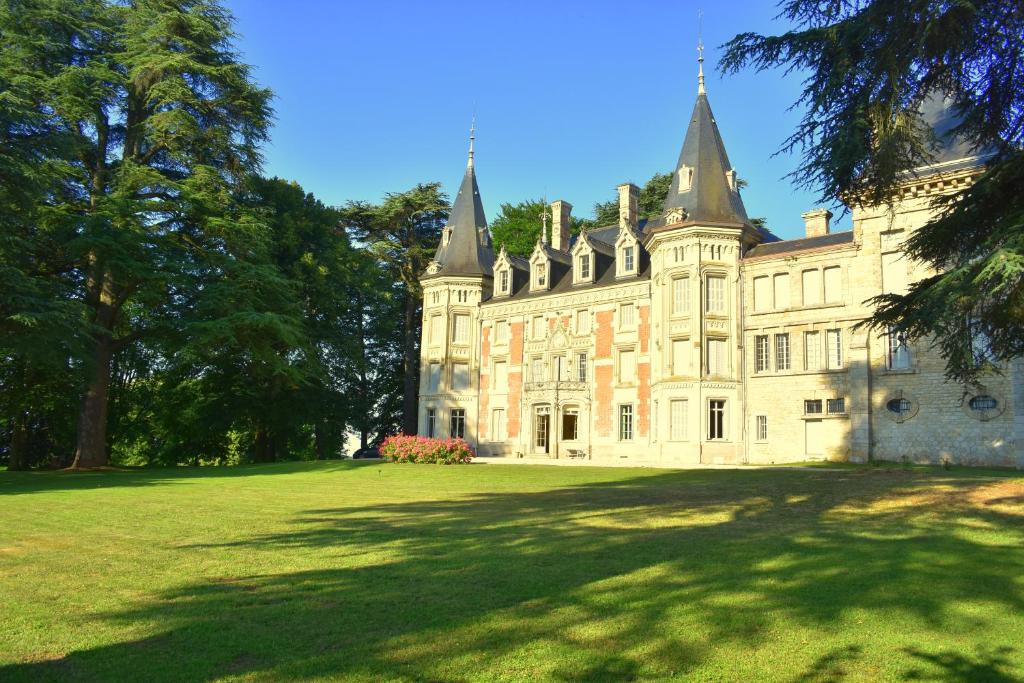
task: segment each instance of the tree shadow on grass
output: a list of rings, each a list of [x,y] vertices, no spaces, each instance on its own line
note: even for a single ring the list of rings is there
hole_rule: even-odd
[[[920,491],[941,482],[954,501],[976,493],[985,482],[904,472],[775,471],[674,472],[531,493],[486,493],[450,500],[308,510],[296,519],[290,533],[258,536],[233,544],[256,554],[314,550],[322,555],[322,568],[299,572],[230,576],[194,582],[105,618],[157,634],[76,652],[54,661],[0,667],[0,680],[113,680],[142,675],[148,680],[204,680],[243,674],[274,679],[329,678],[420,680],[508,679],[605,680],[701,676],[736,678],[776,673],[782,678],[824,681],[877,654],[877,643],[850,642],[831,652],[822,644],[766,664],[738,662],[754,648],[767,647],[793,628],[844,635],[840,623],[852,612],[916,624],[942,635],[957,604],[972,602],[1023,611],[1024,551],[1019,544],[982,542],[959,531],[964,519],[1002,529],[1019,527],[1023,517],[998,509],[937,505]],[[1007,665],[958,652],[949,672],[999,671]],[[912,676],[916,659],[949,657],[924,647],[903,653]],[[956,615],[964,635],[984,627],[983,617]]]

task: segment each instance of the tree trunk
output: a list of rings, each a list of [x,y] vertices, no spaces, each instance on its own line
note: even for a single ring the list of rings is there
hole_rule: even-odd
[[[76,451],[72,469],[100,467],[106,466],[109,462],[106,443],[107,429],[108,400],[111,364],[114,343],[108,334],[97,335],[93,359],[93,372],[82,400],[78,419]]]
[[[258,463],[269,462],[273,459],[273,448],[271,436],[266,429],[261,427],[256,430],[254,449],[254,454],[253,461]]]
[[[326,448],[327,446],[325,437],[323,433],[324,428],[322,420],[318,419],[314,424],[313,432],[314,430],[314,450],[316,460],[326,460]]]
[[[405,435],[416,435],[418,426],[418,402],[419,358],[418,349],[419,335],[417,331],[417,316],[418,300],[412,292],[408,292],[405,303],[404,320],[405,339],[403,353],[403,403],[402,430]]]
[[[28,469],[28,421],[27,414],[20,411],[13,421],[8,470],[13,471],[25,470]]]

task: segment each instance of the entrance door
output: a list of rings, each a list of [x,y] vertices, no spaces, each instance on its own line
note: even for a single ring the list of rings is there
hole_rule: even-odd
[[[540,454],[549,454],[550,432],[550,414],[549,409],[543,408],[539,408],[535,414],[535,437],[534,452]]]
[[[822,420],[805,420],[805,455],[812,458],[820,458],[824,456],[823,430],[823,424]]]

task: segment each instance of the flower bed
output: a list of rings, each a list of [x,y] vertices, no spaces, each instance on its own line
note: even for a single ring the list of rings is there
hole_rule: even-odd
[[[389,462],[412,463],[459,464],[470,463],[474,454],[473,450],[463,439],[440,439],[416,436],[397,435],[387,438],[379,448],[380,457]]]

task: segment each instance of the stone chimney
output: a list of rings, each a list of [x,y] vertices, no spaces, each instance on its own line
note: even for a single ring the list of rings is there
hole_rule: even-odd
[[[551,203],[552,223],[552,247],[557,250],[566,252],[569,250],[570,230],[570,218],[572,207],[571,203],[561,200],[557,200]]]
[[[619,227],[637,228],[639,218],[638,213],[639,187],[631,183],[627,183],[618,186],[619,208]]]
[[[812,237],[830,234],[830,229],[829,222],[833,214],[825,208],[817,208],[804,213],[801,215],[805,222],[806,237]]]

